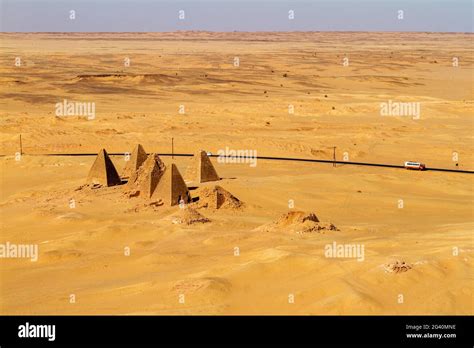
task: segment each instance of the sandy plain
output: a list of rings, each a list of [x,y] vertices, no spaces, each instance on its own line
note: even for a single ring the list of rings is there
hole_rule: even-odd
[[[471,174],[408,171],[399,169],[259,160],[257,166],[213,162],[222,179],[218,184],[246,203],[242,210],[198,210],[212,222],[187,226],[173,224],[171,217],[180,208],[137,209],[135,200],[119,198],[120,185],[89,195],[74,190],[83,184],[95,157],[47,157],[40,154],[97,152],[103,146],[110,152],[127,152],[140,142],[148,152],[170,153],[173,137],[176,152],[191,153],[201,148],[214,153],[223,148],[257,150],[258,155],[330,159],[335,145],[338,159],[346,152],[352,161],[400,164],[407,160],[423,161],[428,167],[473,170],[473,84],[474,59],[473,34],[387,33],[228,33],[182,32],[152,33],[1,34],[0,74],[1,150],[1,224],[0,243],[39,244],[39,261],[0,258],[0,313],[5,314],[473,314],[473,183]],[[320,220],[333,223],[340,230],[321,233],[295,234],[288,230],[263,231],[259,228],[291,210],[314,211]],[[96,119],[55,116],[55,104],[64,100],[96,103]],[[380,116],[380,103],[391,101],[421,103],[420,119],[403,116]],[[324,246],[332,243],[365,245],[364,261],[348,258],[326,258]],[[387,272],[386,265],[397,260],[407,262],[412,268],[405,272]],[[190,158],[177,158],[173,161],[184,175]],[[14,158],[21,132],[24,154],[19,162]],[[111,157],[119,172],[125,165],[124,156]],[[459,57],[459,66],[453,67],[453,57]],[[344,56],[349,58],[349,66],[342,66]],[[179,114],[180,104],[185,106],[185,114]],[[123,66],[128,56],[131,66]],[[68,205],[75,198],[76,208]],[[22,65],[15,66],[17,56]]]

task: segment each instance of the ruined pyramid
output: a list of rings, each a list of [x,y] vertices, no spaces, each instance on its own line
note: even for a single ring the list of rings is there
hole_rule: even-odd
[[[330,231],[339,231],[339,229],[330,222],[321,222],[315,213],[302,211],[289,211],[281,216],[278,220],[261,226],[255,229],[257,231],[265,231],[269,232],[274,231],[284,231],[299,234],[312,233],[314,232],[323,234]]]
[[[165,205],[178,205],[182,198],[186,204],[190,201],[190,195],[184,180],[174,162],[171,166],[166,167],[163,174],[161,176],[155,190],[152,195],[152,198],[158,198],[162,200]]]
[[[216,181],[220,180],[220,179],[215,169],[206,152],[201,150],[200,152],[194,154],[191,165],[188,168],[186,175],[187,179],[197,183],[202,183],[212,181]]]
[[[177,213],[173,215],[172,220],[173,223],[177,224],[181,224],[190,225],[198,223],[206,223],[211,221],[193,208],[189,207],[191,206],[187,206],[182,209],[178,209]]]
[[[89,172],[87,179],[87,183],[92,185],[98,184],[104,186],[112,186],[121,184],[121,180],[115,167],[113,163],[107,153],[105,149],[101,149],[98,154]]]
[[[135,172],[139,169],[141,165],[145,162],[147,158],[147,154],[142,145],[138,143],[131,154],[130,158],[125,167],[123,171],[123,176],[124,178],[128,178]]]
[[[242,207],[243,203],[229,192],[222,188],[221,186],[216,185],[214,186],[204,187],[198,188],[197,192],[199,196],[198,207],[201,208],[219,209],[223,208],[230,209],[238,209]]]
[[[139,168],[131,173],[127,186],[128,190],[130,191],[132,196],[139,196],[147,198],[151,198],[156,188],[159,181],[165,170],[165,166],[157,154],[150,154],[148,157]]]

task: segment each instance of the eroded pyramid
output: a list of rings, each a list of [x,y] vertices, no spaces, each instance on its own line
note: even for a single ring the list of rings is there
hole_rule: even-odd
[[[204,208],[219,209],[223,208],[230,209],[240,209],[244,203],[220,186],[216,185],[214,186],[204,187],[198,188],[197,192],[199,196],[198,207],[200,208]]]
[[[339,229],[330,222],[321,222],[315,213],[302,211],[289,211],[281,216],[279,219],[271,223],[263,225],[255,229],[257,231],[265,231],[269,232],[274,231],[282,231],[300,234],[313,233],[319,233],[323,234],[330,231],[339,231]]]
[[[186,206],[182,209],[178,209],[177,213],[173,215],[173,220],[172,218],[173,223],[177,224],[181,224],[190,225],[198,223],[206,223],[211,221],[193,208],[190,207],[190,206]]]
[[[98,184],[104,186],[112,186],[121,184],[121,180],[119,175],[113,163],[107,153],[105,149],[101,149],[98,154],[89,172],[87,179],[87,183],[92,185]]]
[[[154,192],[157,186],[160,179],[165,171],[165,166],[157,154],[150,154],[140,167],[136,171],[132,172],[127,185],[129,191],[134,191],[134,194],[141,197],[150,198]]]
[[[139,169],[141,165],[145,162],[147,158],[147,154],[142,145],[138,143],[131,154],[130,159],[127,163],[123,171],[123,177],[128,178],[135,172]]]
[[[171,164],[171,166],[166,167],[163,174],[160,178],[157,186],[152,195],[152,198],[157,199],[161,199],[165,205],[178,205],[181,199],[187,204],[190,200],[190,195],[184,180],[175,164]]]
[[[216,181],[221,180],[217,173],[213,165],[205,151],[201,151],[193,155],[192,163],[188,168],[186,175],[187,179],[197,183],[202,183],[212,181]]]

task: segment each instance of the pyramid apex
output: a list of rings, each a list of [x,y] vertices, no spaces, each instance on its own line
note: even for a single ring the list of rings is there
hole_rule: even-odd
[[[138,143],[135,147],[135,149],[140,149],[144,151],[144,148],[142,144]]]

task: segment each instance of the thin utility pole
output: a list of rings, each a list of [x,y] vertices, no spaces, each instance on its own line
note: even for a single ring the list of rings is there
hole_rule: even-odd
[[[20,155],[23,155],[22,146],[22,138],[20,133],[19,137],[20,149]]]
[[[333,167],[336,167],[336,162],[335,164],[336,159],[336,155],[335,150],[336,152],[336,146],[334,146],[333,149]]]

